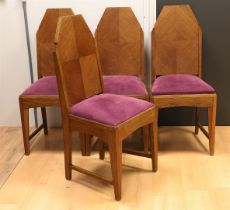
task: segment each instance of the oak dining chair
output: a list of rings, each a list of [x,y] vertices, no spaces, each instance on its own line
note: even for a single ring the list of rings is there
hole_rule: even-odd
[[[152,94],[151,100],[155,105],[157,110],[158,109],[173,107],[196,107],[195,134],[198,134],[199,127],[209,140],[209,149],[210,155],[214,155],[215,132],[216,118],[216,106],[217,96],[214,88],[201,79],[202,73],[202,33],[198,22],[189,5],[171,5],[169,6],[164,6],[157,20],[152,33],[152,62],[153,84],[151,92]],[[208,108],[208,133],[199,122],[199,117],[198,110],[201,108]]]
[[[145,76],[144,63],[144,38],[143,31],[136,17],[131,8],[127,7],[115,7],[111,8],[106,8],[102,17],[99,22],[95,33],[95,37],[101,68],[103,75],[104,92],[109,93],[129,96],[145,100],[149,100],[148,92],[144,83]],[[145,127],[143,131],[144,139],[144,151],[147,153],[149,149],[149,130]]]
[[[56,70],[61,106],[64,134],[64,143],[65,147],[64,151],[65,159],[65,175],[67,180],[71,180],[72,170],[74,170],[101,180],[114,186],[115,200],[121,200],[122,148],[122,141],[135,130],[141,127],[150,125],[154,129],[158,127],[153,124],[155,116],[154,106],[149,102],[130,97],[106,93],[103,93],[103,87],[99,63],[97,57],[94,38],[85,21],[81,15],[77,15],[60,18],[55,39],[56,47],[56,60],[57,66]],[[71,133],[74,129],[91,135],[96,136],[109,145],[109,149],[113,181],[108,180],[92,172],[86,170],[77,166],[72,163]],[[151,154],[152,160],[152,170],[157,171],[157,137],[155,134],[152,140]]]
[[[37,58],[38,80],[27,88],[19,97],[20,110],[23,135],[23,139],[25,151],[26,156],[30,154],[30,141],[40,130],[44,129],[44,134],[47,135],[48,133],[47,121],[46,112],[46,107],[53,106],[60,106],[59,99],[56,79],[55,72],[55,68],[53,56],[54,48],[54,38],[56,30],[58,18],[61,16],[72,15],[74,14],[72,10],[68,8],[64,9],[47,9],[42,20],[36,35],[37,49]],[[36,108],[41,107],[42,118],[44,123],[38,127],[35,131],[30,134],[29,123],[29,108]],[[86,154],[85,149],[85,135],[81,133],[82,153],[84,155]]]

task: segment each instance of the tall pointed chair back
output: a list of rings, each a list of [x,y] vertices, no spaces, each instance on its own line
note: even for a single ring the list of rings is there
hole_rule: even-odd
[[[71,106],[80,101],[103,92],[103,88],[101,78],[100,70],[98,64],[96,51],[94,38],[92,34],[85,21],[81,15],[77,15],[75,16],[71,16],[60,18],[61,24],[58,25],[57,31],[57,35],[55,41],[57,45],[56,50],[57,60],[59,68],[58,74],[59,84],[61,84],[61,89],[59,92],[64,100],[66,109],[69,110]]]
[[[189,74],[201,76],[201,67],[202,37],[202,33],[200,27],[196,18],[190,6],[186,5],[170,5],[168,6],[164,6],[157,20],[154,28],[152,32],[152,60],[153,78],[157,76],[163,75],[174,74]]]
[[[102,71],[104,75],[132,75],[140,77],[143,81],[144,77],[144,40],[143,31],[140,25],[131,8],[125,7],[119,7],[117,8],[107,8],[104,13],[97,27],[95,35],[101,66]]]
[[[37,45],[37,59],[38,73],[38,77],[40,78],[44,76],[48,76],[55,75],[55,67],[53,55],[54,51],[54,38],[55,36],[58,19],[59,17],[63,16],[72,15],[74,14],[72,10],[73,9],[67,8],[60,8],[56,9],[47,9],[43,18],[40,25],[36,35]]]

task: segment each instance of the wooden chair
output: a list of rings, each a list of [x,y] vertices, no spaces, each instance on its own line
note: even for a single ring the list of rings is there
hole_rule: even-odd
[[[122,141],[135,130],[143,126],[151,126],[157,129],[157,126],[153,125],[155,114],[153,105],[146,101],[124,96],[112,94],[103,94],[103,88],[101,76],[97,58],[95,44],[93,36],[81,15],[62,17],[59,22],[55,41],[57,45],[56,47],[57,69],[57,75],[62,114],[64,131],[65,157],[65,175],[67,180],[71,179],[72,170],[103,180],[107,183],[114,185],[115,199],[120,201],[121,197],[121,183],[122,161]],[[110,154],[113,179],[112,181],[103,178],[98,175],[81,168],[72,164],[71,134],[73,130],[81,131],[96,136],[109,145]],[[151,149],[152,157],[152,170],[157,171],[157,135],[153,136]]]
[[[37,53],[38,79],[35,83],[29,86],[19,97],[20,110],[23,135],[24,146],[26,155],[30,155],[30,140],[42,129],[44,129],[44,134],[47,135],[48,131],[46,113],[46,107],[51,106],[59,106],[59,99],[56,79],[55,72],[55,68],[53,56],[54,48],[54,38],[56,30],[58,18],[61,16],[69,15],[73,15],[73,11],[70,9],[47,9],[47,10],[42,20],[36,35],[37,45]],[[41,107],[42,116],[43,124],[36,129],[32,134],[29,134],[29,109],[37,107]]]
[[[144,38],[143,31],[131,8],[125,7],[118,7],[116,8],[107,8],[104,13],[97,27],[95,34],[96,43],[103,75],[104,91],[106,93],[125,95],[145,100],[149,100],[148,92],[146,89],[144,82]],[[149,149],[148,129],[146,127],[143,131],[144,139],[144,151],[147,153]]]
[[[152,89],[152,100],[158,109],[183,106],[196,107],[195,134],[198,134],[198,129],[200,128],[209,140],[209,145],[210,155],[214,155],[215,132],[216,114],[216,103],[217,97],[214,89],[201,79],[202,69],[202,33],[198,23],[191,9],[188,5],[179,5],[177,6],[165,6],[159,16],[152,32],[152,59],[153,79],[154,81]],[[208,108],[208,122],[209,134],[198,121],[198,107]]]

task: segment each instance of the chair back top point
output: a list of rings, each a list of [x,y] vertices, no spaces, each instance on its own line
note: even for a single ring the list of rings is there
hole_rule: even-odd
[[[54,39],[56,31],[58,19],[59,17],[68,15],[72,15],[74,14],[71,8],[57,8],[55,9],[47,9],[40,24],[39,28],[36,35],[37,47],[37,57],[38,77],[40,78],[44,76],[48,76],[55,75],[55,67],[53,55],[54,51]]]

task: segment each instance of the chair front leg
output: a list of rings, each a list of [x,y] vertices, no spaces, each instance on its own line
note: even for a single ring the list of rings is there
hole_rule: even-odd
[[[112,139],[111,140],[109,143],[109,148],[111,165],[113,180],[114,188],[115,198],[117,201],[121,200],[121,193],[122,175],[122,141],[119,139],[115,137],[116,138]]]
[[[22,103],[20,103],[20,109],[21,121],[22,127],[23,139],[25,154],[26,155],[28,156],[30,154],[30,150],[29,135],[29,109],[25,107],[24,107]]]
[[[216,119],[216,97],[214,97],[213,105],[210,107],[208,107],[208,121],[209,137],[209,151],[211,156],[215,155],[214,154],[215,144],[215,135]]]
[[[151,138],[151,146],[152,162],[152,170],[153,172],[157,172],[158,168],[158,110],[159,112],[158,108],[155,108],[154,114],[154,118],[151,128],[152,132],[150,133],[152,133]]]
[[[70,120],[67,119],[63,120],[63,128],[64,146],[64,151],[65,169],[65,176],[67,180],[71,180],[72,176],[72,131],[70,127],[69,121]]]
[[[44,133],[46,135],[48,135],[48,129],[47,122],[46,107],[41,107],[41,111],[43,123]]]

